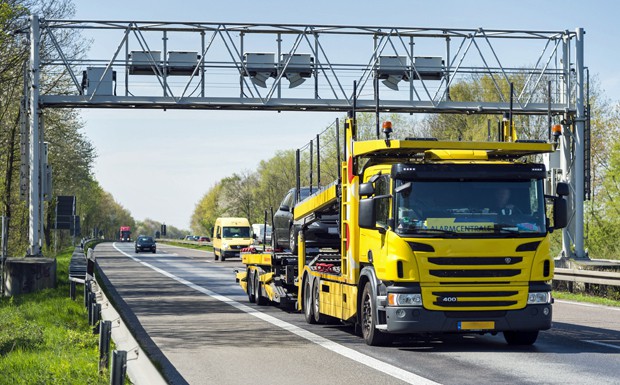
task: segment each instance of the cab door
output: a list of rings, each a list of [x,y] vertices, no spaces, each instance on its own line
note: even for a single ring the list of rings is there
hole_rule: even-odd
[[[385,269],[384,262],[388,253],[386,238],[388,230],[391,230],[390,225],[393,221],[393,215],[391,215],[392,199],[390,195],[391,191],[391,179],[389,175],[381,175],[374,181],[374,197],[382,196],[385,198],[376,199],[375,202],[376,229],[360,229],[360,260],[373,265],[378,275]]]

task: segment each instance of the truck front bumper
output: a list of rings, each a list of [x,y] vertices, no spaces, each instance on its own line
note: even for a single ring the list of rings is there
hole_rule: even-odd
[[[221,250],[221,253],[224,258],[239,258],[241,250]]]
[[[525,331],[530,330],[546,330],[551,327],[552,317],[552,304],[543,304],[541,305],[528,305],[524,309],[500,311],[473,311],[469,312],[461,311],[450,312],[444,311],[430,311],[420,307],[386,307],[387,327],[387,333],[422,333],[445,332],[487,332],[515,330]]]

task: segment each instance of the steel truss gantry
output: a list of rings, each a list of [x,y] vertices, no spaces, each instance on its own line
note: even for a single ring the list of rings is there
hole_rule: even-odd
[[[585,257],[583,243],[585,86],[583,52],[583,30],[545,31],[364,26],[193,22],[59,20],[30,18],[30,73],[28,77],[30,129],[30,254],[40,254],[40,209],[40,188],[35,185],[41,174],[38,121],[41,108],[123,108],[312,111],[350,111],[354,102],[357,111],[531,115],[550,115],[565,122],[565,133],[560,140],[563,160],[561,176],[572,185],[574,215],[565,238],[565,252],[577,257]],[[482,100],[458,100],[451,98],[450,90],[460,83],[484,78],[496,92]],[[69,31],[92,39],[89,57],[76,56],[59,43]],[[41,95],[40,69],[70,78],[71,87]],[[43,55],[40,46],[43,38],[48,48]]]

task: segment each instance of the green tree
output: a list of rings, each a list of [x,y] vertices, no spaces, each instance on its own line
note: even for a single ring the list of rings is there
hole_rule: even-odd
[[[196,207],[192,215],[191,222],[191,231],[195,234],[207,234],[211,236],[214,225],[217,218],[222,215],[223,209],[219,202],[220,194],[222,187],[220,183],[217,183],[206,193],[196,205]]]

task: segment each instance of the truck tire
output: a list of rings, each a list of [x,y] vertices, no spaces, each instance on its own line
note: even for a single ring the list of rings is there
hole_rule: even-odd
[[[320,302],[319,298],[320,284],[320,279],[316,278],[314,281],[312,293],[312,310],[314,317],[315,323],[325,323],[326,321],[325,316],[321,315],[320,311]]]
[[[254,275],[254,286],[253,290],[254,290],[255,303],[260,306],[266,305],[268,303],[267,302],[266,298],[262,296],[262,293],[260,284],[259,275],[258,271],[256,271]]]
[[[377,304],[372,292],[372,286],[370,282],[367,282],[364,287],[360,309],[360,318],[362,335],[367,345],[374,346],[382,346],[389,342],[388,334],[383,333],[376,328],[377,323],[375,307]]]
[[[305,319],[308,324],[316,324],[316,322],[313,311],[314,307],[313,300],[312,281],[312,277],[307,277],[304,285],[303,294],[303,307]]]
[[[534,344],[537,339],[539,331],[505,331],[503,332],[505,340],[509,345],[518,346],[528,346]]]
[[[254,284],[253,280],[254,280],[253,276],[252,271],[248,269],[246,274],[247,290],[248,299],[250,303],[255,303],[254,290],[253,291]]]
[[[218,251],[214,250],[214,260],[217,261],[218,261],[219,257],[217,252]]]

